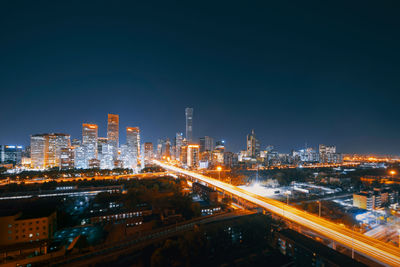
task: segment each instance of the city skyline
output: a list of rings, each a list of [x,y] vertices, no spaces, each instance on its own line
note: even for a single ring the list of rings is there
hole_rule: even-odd
[[[99,136],[105,136],[106,124],[103,120],[104,114],[113,113],[121,115],[120,125],[134,124],[142,129],[143,140],[155,142],[161,136],[173,137],[177,131],[185,133],[183,108],[194,107],[194,137],[211,136],[216,140],[224,138],[231,151],[243,149],[243,137],[253,128],[263,144],[273,144],[281,151],[287,152],[304,144],[336,144],[341,151],[348,153],[398,154],[400,147],[397,100],[400,82],[398,76],[400,57],[397,29],[397,3],[337,3],[332,7],[312,0],[310,3],[262,3],[244,6],[236,3],[214,4],[212,10],[189,3],[177,7],[129,3],[119,6],[100,3],[95,7],[87,3],[61,5],[50,2],[46,5],[27,4],[21,7],[12,2],[2,3],[2,10],[6,10],[1,22],[5,26],[0,45],[1,71],[0,86],[3,100],[0,118],[4,125],[0,134],[0,144],[28,144],[28,135],[45,132],[66,132],[75,137],[80,135],[80,124],[84,122],[99,123]],[[355,11],[362,16],[354,16]]]
[[[117,139],[123,141],[118,141],[118,149],[121,149],[121,144],[128,144],[127,136],[128,132],[119,135],[119,114],[115,114],[108,113],[106,122],[102,121],[98,122],[82,123],[80,129],[80,133],[77,135],[70,134],[71,131],[60,132],[54,131],[43,131],[38,133],[30,134],[25,142],[14,143],[10,142],[2,142],[6,145],[21,145],[25,147],[30,145],[30,140],[31,136],[39,135],[64,134],[70,136],[71,140],[78,139],[78,140],[82,139],[82,125],[95,125],[97,133],[99,139],[104,138],[102,139],[108,140],[107,136],[109,132],[108,131],[110,116],[116,116],[118,121],[117,124]],[[257,134],[257,138],[259,150],[268,150],[271,145],[281,153],[290,153],[297,150],[308,148],[318,149],[322,142],[308,142],[306,141],[302,144],[293,144],[289,142],[286,143],[287,150],[282,150],[280,146],[272,143],[263,142],[263,137]],[[254,128],[247,133],[237,142],[238,146],[237,150],[233,149],[234,145],[228,143],[228,150],[237,153],[241,151],[246,151],[248,148],[248,140],[246,140],[249,133],[254,134]],[[191,143],[201,145],[202,139],[207,138],[211,138],[214,147],[219,140],[224,141],[226,147],[226,138],[223,137],[219,138],[215,138],[212,136],[205,135],[199,136],[195,134],[193,136],[193,130],[192,133],[193,137]],[[388,155],[397,156],[399,153],[379,153],[369,151],[365,152],[347,151],[345,147],[341,147],[339,143],[339,150],[344,154],[361,154],[370,155],[374,154],[379,155]],[[158,141],[156,141],[165,138],[169,139],[175,137],[172,133],[171,135],[158,136],[156,139],[148,139],[144,138],[145,142],[150,142],[156,145]],[[122,128],[131,129],[139,129],[139,126],[131,127],[132,123],[123,124]],[[327,142],[325,144],[338,146],[337,144]],[[185,118],[181,119],[187,121],[186,116],[186,110],[189,108],[185,108]],[[185,128],[184,130],[175,132],[176,134],[185,132]],[[182,123],[184,129],[187,122],[183,121]],[[105,129],[101,129],[100,125],[104,124]],[[190,107],[192,114],[194,109]]]

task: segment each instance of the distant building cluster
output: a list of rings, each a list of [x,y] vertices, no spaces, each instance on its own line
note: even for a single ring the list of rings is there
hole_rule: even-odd
[[[12,166],[16,165],[39,170],[52,168],[67,169],[83,169],[98,168],[102,169],[127,168],[137,171],[155,159],[160,159],[176,161],[188,168],[201,169],[213,168],[219,166],[223,166],[227,168],[250,168],[277,167],[286,165],[299,166],[313,164],[338,164],[342,162],[342,155],[336,151],[336,146],[320,144],[317,150],[306,146],[301,150],[293,150],[290,154],[280,153],[271,145],[262,146],[253,129],[246,137],[245,149],[237,153],[228,151],[224,140],[216,140],[209,136],[203,136],[195,141],[193,133],[194,109],[189,107],[185,111],[185,135],[181,132],[176,133],[173,138],[159,138],[156,144],[145,142],[142,146],[139,127],[126,127],[126,143],[121,145],[120,140],[119,114],[108,114],[107,137],[100,137],[98,133],[98,125],[91,123],[82,123],[82,139],[71,139],[70,134],[58,133],[31,134],[30,146],[26,147],[11,145],[0,145],[0,164]]]
[[[353,194],[353,206],[361,209],[370,210],[374,210],[392,204],[397,203],[399,199],[398,191],[393,190],[389,188],[374,188],[374,191],[362,191],[358,193]]]
[[[140,167],[141,161],[141,152],[140,131],[139,127],[126,127],[126,144],[119,145],[119,116],[114,114],[108,114],[107,137],[98,137],[98,124],[88,123],[82,123],[82,139],[71,139],[70,134],[58,133],[47,133],[31,135],[30,144],[28,148],[24,149],[20,146],[0,146],[1,163],[4,164],[10,163],[15,165],[19,164],[32,169],[42,170],[51,168],[68,169],[74,168],[79,169],[99,168],[101,169],[128,168],[136,170]]]

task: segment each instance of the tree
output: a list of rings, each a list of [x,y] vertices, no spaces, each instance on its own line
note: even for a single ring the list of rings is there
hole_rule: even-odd
[[[164,244],[163,246],[155,250],[155,251],[151,257],[151,266],[154,267],[158,267],[171,266],[173,267],[184,266],[184,262],[188,262],[188,259],[184,257],[180,249],[178,240],[176,241],[168,239]]]

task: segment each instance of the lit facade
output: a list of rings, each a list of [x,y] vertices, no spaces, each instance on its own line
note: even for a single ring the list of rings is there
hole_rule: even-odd
[[[114,161],[115,159],[116,161],[118,157],[119,139],[119,115],[112,114],[108,114],[107,134],[107,137],[108,141],[112,148],[112,153]]]
[[[52,238],[54,233],[56,229],[56,212],[50,212],[44,215],[39,215],[33,216],[19,212],[20,213],[10,214],[7,216],[0,217],[0,245],[9,245],[28,242],[43,240]]]
[[[128,168],[132,168],[132,169],[136,168],[139,160],[141,151],[140,148],[140,131],[139,127],[126,127],[126,147],[125,160]]]
[[[210,136],[207,136],[200,138],[199,142],[200,144],[200,153],[207,151],[212,151],[214,148],[214,143],[213,138],[209,137]]]
[[[31,135],[31,167],[35,169],[44,169],[45,165],[45,149],[46,139],[45,135],[41,134]]]
[[[186,163],[188,167],[192,167],[195,168],[199,166],[199,145],[188,145],[187,148],[187,163]]]
[[[186,138],[188,142],[191,142],[193,137],[193,108],[189,108],[189,107],[185,109],[186,121]]]
[[[252,130],[251,134],[248,134],[247,137],[247,156],[251,158],[255,158],[259,156],[260,152],[260,144],[255,135],[254,130]]]
[[[174,142],[174,153],[175,159],[180,159],[181,149],[184,144],[184,142],[183,133],[176,133],[175,139]]]
[[[22,156],[23,152],[23,148],[22,146],[12,145],[0,145],[0,164],[11,164],[15,165],[21,163]]]
[[[145,160],[149,161],[150,160],[153,158],[153,143],[151,142],[145,142],[144,145],[144,152]]]
[[[61,167],[61,153],[62,149],[71,147],[70,140],[70,135],[57,133],[53,133],[51,134],[39,134],[31,136],[31,167],[37,169],[41,169],[57,167]]]
[[[84,156],[84,160],[82,166],[81,164],[80,168],[88,168],[89,166],[89,161],[92,159],[97,159],[98,157],[98,126],[95,124],[90,124],[84,123],[82,126],[82,147]]]

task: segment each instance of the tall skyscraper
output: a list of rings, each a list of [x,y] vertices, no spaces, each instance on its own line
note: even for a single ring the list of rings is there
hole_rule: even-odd
[[[44,169],[45,165],[45,150],[46,138],[44,134],[36,134],[31,136],[31,167],[35,169]]]
[[[174,145],[175,151],[174,151],[176,160],[177,159],[180,159],[181,149],[184,144],[183,141],[183,133],[176,133],[175,142],[174,140]]]
[[[200,138],[200,153],[207,151],[212,151],[214,149],[214,145],[213,138],[209,137],[210,136],[207,136]]]
[[[162,153],[163,157],[170,158],[171,156],[171,143],[169,138],[166,138],[162,151]]]
[[[61,154],[62,150],[71,146],[70,139],[70,135],[66,134],[54,133],[49,134],[39,134],[31,136],[31,167],[41,169],[45,168],[60,167],[61,165]]]
[[[85,162],[85,168],[89,168],[89,161],[93,159],[97,159],[98,157],[98,126],[95,124],[89,124],[85,123],[83,124],[82,125],[82,144]]]
[[[140,158],[140,131],[139,127],[126,127],[127,135],[126,139],[127,151],[127,162],[129,162],[130,168],[136,168],[138,162]]]
[[[112,153],[114,161],[115,159],[116,161],[118,157],[119,139],[119,115],[112,114],[108,114],[108,116],[107,137],[108,141],[112,148]]]
[[[100,162],[100,168],[103,169],[113,169],[114,166],[112,146],[113,145],[109,144],[108,139],[103,137],[99,137],[98,140],[98,146],[97,144],[98,150],[98,159]]]
[[[188,145],[187,148],[187,163],[186,163],[188,167],[194,167],[194,168],[199,166],[199,145]]]
[[[153,143],[151,142],[145,142],[144,145],[144,154],[146,161],[150,161],[153,157]]]
[[[189,107],[185,109],[186,121],[186,138],[189,143],[192,142],[193,135],[193,108],[189,108]]]
[[[247,137],[247,156],[253,158],[255,158],[259,156],[260,150],[260,144],[255,135],[254,130],[252,130],[251,134],[248,134]]]

